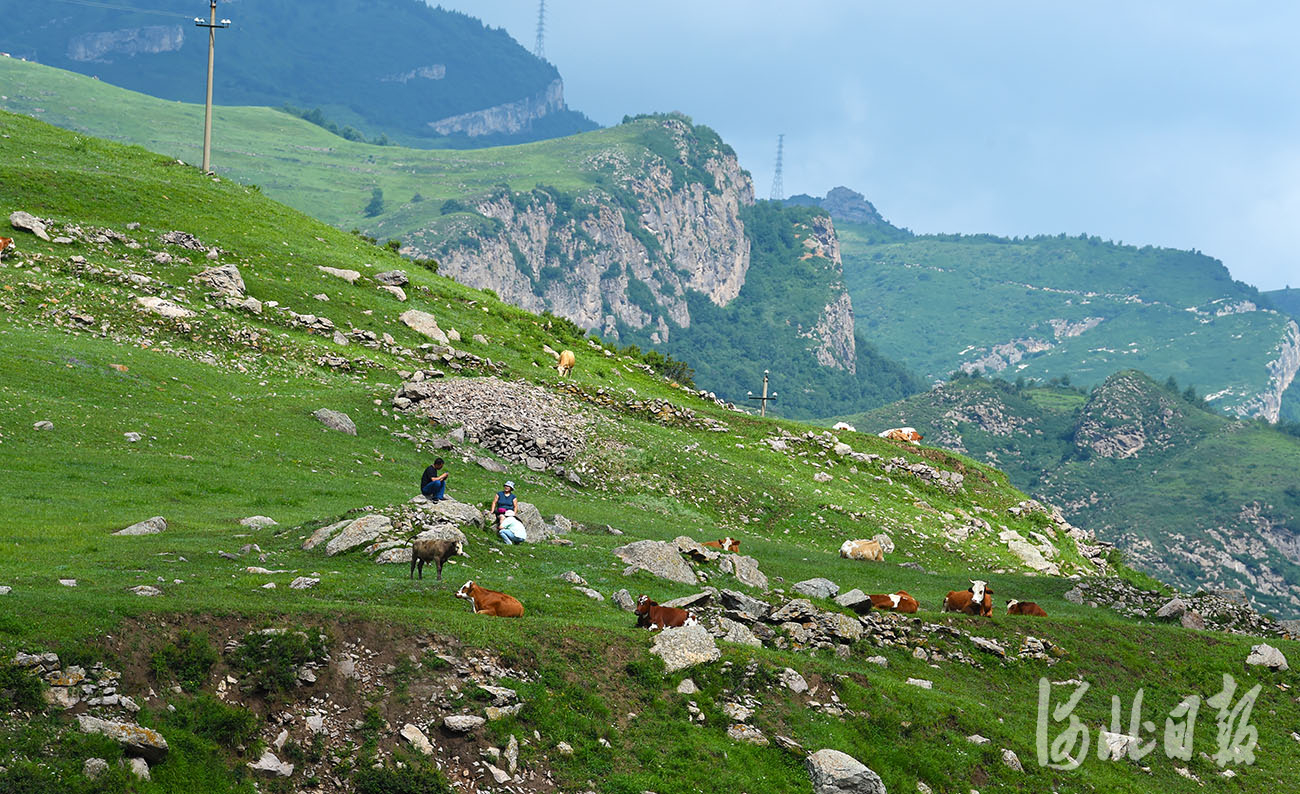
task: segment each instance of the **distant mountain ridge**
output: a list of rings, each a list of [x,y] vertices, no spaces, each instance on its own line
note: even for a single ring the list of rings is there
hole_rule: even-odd
[[[1089,394],[1065,385],[1017,386],[1002,380],[962,377],[884,408],[843,418],[865,432],[901,424],[914,426],[926,436],[924,442],[962,453],[1003,469],[1016,486],[1062,507],[1070,520],[1121,546],[1135,564],[1182,588],[1244,589],[1258,606],[1286,616],[1300,616],[1300,491],[1294,474],[1300,470],[1300,439],[1257,421],[1227,419],[1188,391],[1159,384],[1136,370],[1113,374]]]
[[[383,137],[411,145],[482,146],[560,136],[592,129],[597,125],[565,106],[562,79],[553,65],[532,55],[501,29],[491,29],[469,15],[430,6],[420,0],[327,0],[303,4],[294,0],[226,0],[218,6],[219,17],[231,16],[234,25],[217,33],[215,101],[219,104],[318,108],[335,126],[352,127],[371,140]],[[148,11],[15,0],[0,0],[0,51],[80,73],[165,99],[201,103],[205,84],[207,36],[190,17],[207,11],[205,3],[153,0]]]

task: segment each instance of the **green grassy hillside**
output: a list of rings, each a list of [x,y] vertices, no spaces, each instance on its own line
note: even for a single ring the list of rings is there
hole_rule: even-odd
[[[486,27],[479,19],[414,0],[327,0],[307,5],[289,0],[261,0],[255,3],[221,4],[217,19],[230,15],[234,26],[218,32],[214,93],[217,104],[314,109],[353,138],[392,140],[416,146],[493,145],[567,135],[596,127],[591,121],[559,104],[535,112],[538,118],[518,118],[518,128],[474,135],[437,133],[431,122],[493,107],[525,103],[544,94],[561,77],[553,65],[532,55],[503,29]],[[0,32],[0,52],[75,72],[166,100],[201,103],[204,97],[208,34],[193,24],[195,14],[207,17],[207,3],[158,0],[140,11],[121,5],[50,3],[0,0],[0,11],[8,22]]]
[[[1052,532],[1063,574],[1094,570],[1042,514],[1018,510],[1022,497],[997,470],[956,455],[845,432],[846,451],[802,425],[739,415],[683,392],[626,357],[593,349],[565,324],[529,314],[438,276],[222,178],[217,181],[159,155],[59,130],[22,116],[0,113],[0,213],[21,210],[52,221],[50,243],[22,231],[0,274],[0,509],[11,518],[1,529],[0,650],[58,652],[63,666],[107,664],[143,708],[134,718],[164,734],[172,749],[144,783],[117,767],[118,745],[76,732],[64,711],[41,707],[40,689],[8,663],[0,666],[1,789],[12,791],[451,791],[440,772],[396,735],[408,721],[430,732],[446,776],[482,785],[482,759],[517,740],[527,790],[811,792],[802,752],[729,739],[728,703],[749,702],[763,734],[846,751],[879,772],[889,790],[1124,791],[1284,790],[1300,771],[1289,733],[1300,720],[1292,675],[1241,667],[1254,638],[1134,620],[1063,598],[1080,581],[1029,575],[1003,544],[967,523],[978,515],[1027,536]],[[447,582],[409,581],[404,566],[377,566],[358,551],[329,558],[300,548],[308,532],[350,511],[405,504],[430,453],[425,437],[451,430],[393,410],[389,399],[410,371],[429,366],[422,338],[395,318],[414,307],[461,333],[456,348],[495,364],[499,377],[546,395],[560,393],[544,344],[580,351],[572,387],[607,396],[581,409],[592,434],[575,463],[583,485],[508,462],[500,475],[469,462],[487,453],[466,441],[452,447],[450,496],[481,505],[507,476],[548,516],[557,511],[582,524],[564,545],[505,547],[471,529],[466,558],[447,568]],[[843,652],[722,644],[722,659],[667,676],[628,613],[575,592],[559,575],[573,570],[607,597],[621,586],[663,600],[696,591],[641,572],[628,576],[610,550],[632,540],[738,536],[779,591],[814,575],[872,592],[906,588],[921,601],[920,619],[861,640]],[[1110,693],[1128,701],[1144,686],[1146,709],[1162,714],[1190,693],[1217,693],[1224,671],[1264,688],[1251,718],[1260,735],[1254,763],[1226,779],[1210,759],[1216,736],[1203,714],[1189,761],[1150,756],[1143,765],[1088,760],[1076,771],[1055,771],[1036,763],[1037,678],[1088,680],[1096,689],[1075,712],[1090,726],[1108,724]],[[999,596],[1037,600],[1052,618],[980,620],[936,611],[945,592],[977,575],[991,582]],[[174,229],[193,234],[239,271],[261,315],[208,298],[193,277],[212,262],[159,236]],[[444,712],[481,714],[490,695],[468,682],[488,680],[515,688],[524,708],[462,737],[436,728]],[[519,596],[528,611],[520,621],[472,615],[451,591],[468,577]],[[840,560],[840,542],[884,530],[898,546],[884,564]],[[272,674],[321,657],[311,647],[318,632],[330,656],[316,684],[279,692]],[[300,317],[328,317],[337,328],[391,335],[391,344],[339,346]],[[246,764],[267,748],[296,763],[295,777],[255,782]],[[699,424],[663,423],[619,400],[662,398],[700,418]],[[908,474],[889,459],[965,475],[951,491]],[[403,265],[410,273],[405,304],[375,285],[373,274]],[[1054,664],[1014,655],[1031,632],[1065,652]],[[350,414],[357,436],[325,430],[310,414],[323,406]],[[111,531],[155,514],[169,521],[163,534],[116,538]],[[140,311],[137,297],[162,297],[195,314],[173,320]],[[817,688],[798,697],[775,683],[783,668],[793,667]],[[976,649],[967,632],[1013,649],[1005,662]],[[710,584],[765,595],[712,568]],[[93,783],[81,770],[92,755],[111,763]],[[269,514],[279,526],[248,530],[237,519]],[[314,737],[301,720],[322,714],[331,733]],[[318,265],[359,271],[352,285],[318,270]],[[312,590],[288,589],[290,578],[309,574],[321,580]],[[1024,772],[1003,763],[1003,748],[1019,755]],[[143,598],[128,589],[147,583],[163,595]],[[310,631],[266,635],[248,631],[300,627]],[[1270,640],[1296,659],[1298,643]],[[688,674],[699,691],[676,693]],[[478,378],[474,366],[446,383]],[[339,666],[355,658],[355,679]]]
[[[929,235],[893,239],[881,236],[877,226],[839,222],[846,278],[864,332],[884,352],[932,379],[945,379],[952,371],[978,369],[1010,379],[1069,377],[1077,385],[1094,386],[1121,369],[1137,368],[1161,380],[1171,376],[1194,386],[1218,408],[1276,419],[1282,393],[1290,383],[1296,336],[1287,316],[1260,308],[1263,301],[1255,288],[1233,281],[1223,263],[1197,252],[1122,245],[1087,236],[1010,239],[984,235]],[[1269,364],[1281,358],[1289,362],[1275,373]]]
[[[845,418],[864,430],[906,424],[916,427],[933,443],[1003,468],[1015,485],[1063,507],[1070,519],[1123,547],[1141,567],[1183,588],[1243,588],[1261,608],[1290,616],[1300,614],[1300,494],[1293,474],[1300,466],[1300,438],[1257,421],[1232,420],[1219,415],[1191,391],[1170,384],[1160,385],[1137,371],[1117,373],[1090,393],[1069,386],[1012,384],[995,379],[960,378],[927,393],[869,413]]]

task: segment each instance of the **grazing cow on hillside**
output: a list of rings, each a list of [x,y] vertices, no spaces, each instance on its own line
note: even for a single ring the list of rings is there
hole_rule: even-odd
[[[729,536],[722,539],[705,542],[701,545],[708,547],[715,548],[724,551],[734,552],[738,553],[740,545],[740,541]]]
[[[456,597],[470,600],[473,613],[504,617],[522,617],[524,613],[524,608],[518,600],[507,594],[479,587],[474,581],[470,579],[456,592]]]
[[[1036,603],[1032,602],[1024,602],[1013,599],[1009,599],[1007,603],[1007,615],[1022,615],[1043,617],[1047,617],[1046,611]]]
[[[437,568],[437,580],[441,582],[443,566],[450,557],[455,556],[468,557],[461,542],[457,540],[424,539],[414,541],[412,547],[411,572],[410,578],[414,578],[418,564],[419,576],[422,580],[422,571],[425,563],[435,564]]]
[[[637,617],[636,626],[653,630],[686,625],[697,623],[696,619],[687,611],[679,608],[661,606],[643,594],[638,598],[635,613]]]
[[[880,542],[876,540],[857,539],[845,541],[840,548],[840,554],[842,558],[863,560],[882,561],[884,554]]]
[[[832,430],[838,431],[857,432],[855,427],[845,422],[839,422],[832,426]]]
[[[12,238],[0,237],[0,260],[7,256],[10,252],[16,248],[16,247]]]
[[[951,611],[986,617],[992,617],[992,589],[984,580],[971,580],[971,586],[968,590],[960,591],[950,591],[945,598],[943,604],[943,611]]]
[[[917,446],[924,437],[914,427],[901,427],[899,428],[892,428],[878,433],[878,436],[885,439],[903,442],[909,442]]]
[[[557,370],[561,377],[567,377],[571,372],[576,364],[576,358],[574,353],[569,350],[565,350],[559,353]]]
[[[869,594],[868,596],[874,608],[885,611],[889,611],[912,614],[918,611],[919,605],[915,598],[911,596],[905,591],[901,590],[891,594]]]

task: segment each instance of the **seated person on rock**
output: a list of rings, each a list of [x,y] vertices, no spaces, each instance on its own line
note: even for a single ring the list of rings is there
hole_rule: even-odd
[[[504,490],[499,492],[495,495],[489,512],[494,518],[497,528],[501,529],[501,517],[505,514],[507,510],[513,511],[515,507],[516,497],[514,493],[514,485],[513,481],[507,481],[504,486]]]
[[[498,534],[502,541],[509,545],[526,543],[527,533],[524,524],[516,517],[514,509],[507,509],[500,520],[501,528]]]
[[[431,501],[436,502],[444,499],[448,473],[442,470],[445,461],[439,456],[431,466],[427,467],[421,478],[421,493]]]

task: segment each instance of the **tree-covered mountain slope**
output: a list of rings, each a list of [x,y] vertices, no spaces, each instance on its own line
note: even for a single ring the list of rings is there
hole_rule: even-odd
[[[17,245],[0,264],[0,509],[13,518],[0,526],[0,790],[145,792],[380,791],[812,792],[809,756],[824,749],[847,753],[877,772],[888,790],[1177,792],[1283,790],[1300,772],[1289,734],[1300,720],[1291,674],[1242,663],[1273,625],[1240,608],[1192,599],[1212,632],[1152,619],[1164,596],[1112,561],[1084,534],[1031,504],[997,471],[962,455],[737,413],[682,389],[558,319],[527,313],[274,202],[253,189],[176,164],[173,159],[0,112],[0,213]],[[1110,724],[1110,693],[1164,714],[1189,694],[1214,695],[1229,670],[1244,691],[1262,686],[1250,723],[1259,731],[1255,761],[1222,776],[1212,715],[1202,714],[1187,760],[1151,755],[1142,765],[1089,758],[1075,771],[1037,763],[1038,678],[1094,684],[1074,713],[1090,727]],[[649,633],[614,598],[693,596],[703,628]],[[477,522],[504,479],[516,483],[532,543],[507,546]],[[858,615],[830,599],[821,578],[870,593],[907,589],[921,604],[916,616]],[[468,555],[412,581],[403,558],[412,535],[463,532]],[[985,578],[998,598],[993,620],[938,611],[946,591]],[[518,597],[526,612],[518,619],[475,614],[454,593],[466,580]],[[448,460],[447,503],[413,503],[420,472],[436,454]],[[894,544],[882,563],[841,559],[843,541],[883,534]],[[1007,617],[1002,606],[1010,596],[1041,603],[1050,618]],[[714,557],[693,543],[729,535],[742,540],[741,554]],[[544,346],[578,352],[576,372],[561,381]],[[614,551],[647,540],[656,553],[631,566]],[[98,718],[122,723],[127,744],[95,733]],[[1062,575],[1029,575],[1028,549]],[[1266,641],[1294,659],[1300,644],[1272,635]]]
[[[1261,422],[1225,418],[1188,389],[1158,384],[1138,371],[1116,373],[1089,393],[1064,385],[1015,385],[996,379],[960,378],[886,408],[846,419],[864,431],[905,424],[917,427],[929,442],[1002,468],[1018,487],[1061,506],[1070,519],[1122,547],[1140,567],[1183,588],[1243,589],[1260,608],[1286,615],[1300,615],[1300,494],[1295,473],[1300,470],[1300,439]]]
[[[425,151],[343,141],[299,119],[261,108],[219,108],[214,160],[218,171],[340,228],[400,242],[403,254],[438,260],[442,273],[532,311],[550,311],[610,339],[656,349],[688,361],[697,369],[697,385],[734,401],[760,386],[763,369],[774,371],[779,414],[801,417],[881,405],[921,389],[918,379],[860,338],[841,268],[838,239],[825,211],[754,204],[752,180],[717,133],[678,114],[636,117],[610,129],[520,146],[467,151]],[[129,142],[192,162],[198,156],[192,131],[202,108],[157,100],[40,65],[0,58],[0,75],[10,87],[0,105],[69,128]]]
[[[1161,380],[1171,376],[1193,386],[1217,408],[1243,416],[1279,419],[1284,394],[1300,368],[1300,329],[1290,317],[1266,306],[1257,289],[1233,280],[1222,263],[1200,253],[1108,242],[1092,236],[1046,236],[1010,239],[987,235],[911,235],[876,219],[854,220],[843,214],[836,218],[847,284],[864,333],[884,353],[932,380],[946,379],[953,371],[980,371],[1009,379],[1069,377],[1077,385],[1091,386],[1124,369],[1139,369]]]
[[[594,128],[594,123],[565,107],[561,77],[553,65],[532,55],[504,32],[465,14],[431,6],[420,0],[358,0],[225,2],[218,5],[219,18],[231,17],[233,26],[217,33],[214,100],[221,105],[291,106],[302,111],[319,110],[320,120],[369,139],[383,138],[419,146],[481,146],[562,136]],[[208,33],[194,25],[195,14],[207,19],[207,3],[158,0],[131,10],[132,5],[0,0],[0,51],[169,100],[202,103],[205,91]]]

